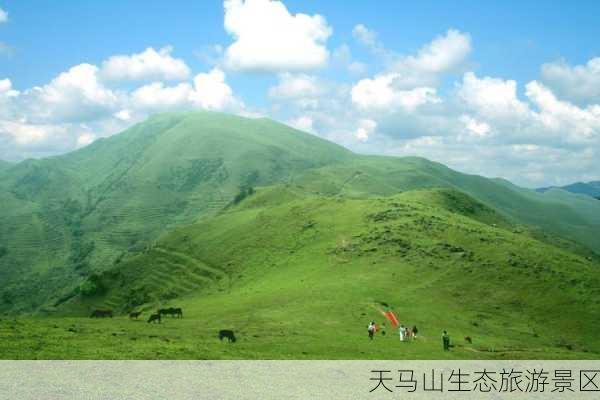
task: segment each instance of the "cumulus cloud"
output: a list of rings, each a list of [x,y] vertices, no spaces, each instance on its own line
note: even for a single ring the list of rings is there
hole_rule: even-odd
[[[215,68],[209,72],[196,75],[194,79],[194,90],[192,91],[190,99],[196,105],[202,108],[213,110],[222,110],[229,109],[241,106],[240,102],[233,96],[233,92],[231,88],[225,81],[225,74],[222,70]]]
[[[469,134],[474,136],[481,137],[485,137],[490,133],[491,129],[490,125],[484,122],[480,122],[474,118],[467,115],[462,115],[459,120],[464,124],[466,129]]]
[[[389,69],[398,74],[397,85],[407,88],[413,88],[419,86],[437,86],[444,75],[460,72],[465,66],[472,49],[470,35],[451,29],[444,34],[435,38],[420,49],[416,55],[396,57],[397,59]]]
[[[232,89],[225,81],[225,74],[222,70],[215,68],[209,72],[196,75],[193,80],[193,84],[187,83],[182,83],[175,86],[167,86],[162,82],[155,82],[136,89],[131,96],[131,103],[134,108],[146,111],[199,108],[211,110],[224,110],[235,111],[243,106],[240,100],[234,97]]]
[[[168,46],[157,51],[151,47],[140,53],[129,55],[116,55],[109,58],[103,62],[101,73],[102,77],[109,80],[148,80],[152,79],[163,80],[183,80],[188,78],[190,74],[190,69],[183,60],[171,57],[172,47]]]
[[[376,130],[377,124],[374,120],[368,119],[361,119],[358,123],[358,127],[354,135],[359,141],[364,142],[368,140],[371,134]]]
[[[311,133],[315,133],[313,125],[314,122],[312,118],[308,116],[301,116],[288,121],[289,125],[299,130]]]
[[[579,103],[593,103],[597,104],[600,103],[600,56],[589,60],[585,65],[570,66],[566,61],[558,61],[542,65],[541,72],[541,80],[559,95],[569,100]]]
[[[127,86],[116,89],[106,87],[101,78],[101,71],[97,66],[89,64],[79,64],[58,75],[48,83],[19,92],[13,88],[10,79],[0,79],[0,159],[20,160],[24,157],[37,157],[58,154],[87,145],[99,137],[110,136],[143,119],[151,113],[166,110],[182,110],[197,109],[222,110],[250,115],[252,111],[246,110],[242,101],[237,98],[225,80],[225,73],[217,68],[207,72],[198,74],[190,81],[171,86],[162,81],[153,82],[133,89]]]
[[[7,79],[3,79],[1,80],[0,81],[0,99],[5,98],[15,97],[19,95],[19,91],[13,90],[11,80]]]
[[[408,111],[413,111],[420,106],[429,103],[438,103],[442,100],[436,95],[436,89],[429,87],[420,87],[408,90],[401,90],[396,88],[394,84],[396,80],[402,78],[397,74],[386,74],[370,79],[364,79],[358,82],[352,89],[351,94],[353,103],[363,109],[385,109],[389,111],[393,111],[399,108]]]
[[[235,40],[225,51],[225,64],[228,68],[236,70],[267,71],[294,71],[315,69],[325,66],[329,57],[329,52],[326,46],[326,41],[333,31],[321,15],[291,14],[286,7],[283,2],[272,0],[224,0],[225,18],[224,26],[227,31]]]
[[[512,118],[522,116],[528,112],[528,106],[517,98],[517,83],[513,80],[504,80],[496,78],[487,77],[479,78],[472,72],[468,72],[464,76],[458,91],[458,96],[470,109],[478,114],[488,118]]]
[[[294,75],[288,73],[280,75],[279,79],[279,84],[269,89],[269,96],[276,98],[286,98],[286,99],[302,97],[311,97],[316,96],[322,93],[322,88],[318,85],[316,77],[303,74],[299,75]]]
[[[1,8],[0,9],[0,24],[5,23],[8,21],[8,12],[7,12]]]
[[[0,133],[12,137],[18,146],[25,146],[39,142],[51,136],[64,133],[64,128],[51,125],[40,125],[28,124],[25,120],[15,121],[0,121]]]
[[[539,111],[535,116],[536,120],[540,122],[544,128],[552,132],[563,135],[574,142],[587,141],[591,139],[600,139],[600,105],[594,105],[582,108],[568,102],[559,100],[551,90],[535,80],[526,85],[526,96],[538,107]]]
[[[162,82],[157,82],[145,85],[135,90],[131,95],[131,103],[134,108],[148,111],[169,110],[184,106],[189,104],[189,99],[192,88],[190,84],[186,83],[182,83],[178,85],[169,87]]]
[[[112,113],[119,103],[119,99],[117,94],[103,85],[98,76],[99,68],[90,64],[79,64],[60,74],[46,85],[25,91],[20,97],[22,107],[27,110],[29,117],[36,120],[49,121],[71,122],[84,121],[97,118]]]

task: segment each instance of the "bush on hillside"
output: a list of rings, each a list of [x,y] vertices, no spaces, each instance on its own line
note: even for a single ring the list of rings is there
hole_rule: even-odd
[[[90,297],[102,294],[106,291],[106,287],[102,281],[100,274],[93,273],[79,286],[79,290],[80,294],[84,297]]]
[[[241,187],[240,186],[240,190],[238,194],[234,197],[233,202],[234,205],[239,203],[248,197],[255,193],[255,191],[253,187],[249,186],[245,187],[245,186]]]

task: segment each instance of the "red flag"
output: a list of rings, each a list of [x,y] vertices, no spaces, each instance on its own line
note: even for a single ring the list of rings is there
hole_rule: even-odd
[[[385,311],[387,312],[383,312],[383,314],[391,323],[393,327],[397,327],[399,324],[399,323],[396,317],[392,311]]]

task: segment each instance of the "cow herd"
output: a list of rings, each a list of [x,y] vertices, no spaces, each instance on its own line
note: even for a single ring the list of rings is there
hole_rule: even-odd
[[[183,318],[183,313],[182,308],[176,307],[165,308],[159,309],[155,312],[151,313],[146,323],[161,323],[162,317],[170,315],[173,318]],[[105,309],[96,309],[91,313],[90,318],[113,318],[113,311]],[[230,343],[235,343],[237,339],[235,336],[234,331],[225,329],[226,330],[220,330],[218,334],[220,340],[226,339]],[[132,319],[138,320],[143,312],[141,311],[133,311],[129,313],[129,318]]]
[[[149,323],[156,322],[160,323],[162,315],[169,315],[172,317],[183,318],[183,313],[182,308],[176,307],[166,308],[157,310],[156,313],[152,313],[149,318],[147,322]],[[113,311],[111,310],[96,309],[91,313],[90,318],[102,318],[113,317]],[[129,313],[129,319],[138,319],[142,313],[142,311],[133,311]]]

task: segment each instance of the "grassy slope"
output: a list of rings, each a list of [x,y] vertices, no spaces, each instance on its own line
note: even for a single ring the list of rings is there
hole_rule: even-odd
[[[597,358],[600,353],[600,342],[597,335],[600,313],[598,269],[600,265],[541,242],[524,233],[489,208],[454,190],[414,190],[396,196],[365,199],[347,199],[308,195],[292,186],[264,189],[218,217],[170,232],[147,251],[123,261],[117,270],[104,276],[112,288],[103,296],[70,301],[65,312],[81,315],[112,300],[112,306],[130,308],[131,295],[147,294],[142,310],[168,305],[184,307],[185,318],[154,326],[120,317],[113,320],[91,320],[87,318],[55,318],[7,320],[0,325],[0,358],[342,358]],[[389,304],[403,323],[419,326],[422,337],[416,343],[399,344],[395,331],[370,343],[366,338],[366,325],[369,320],[383,321],[376,309],[383,303]],[[240,339],[234,346],[217,342],[216,332],[222,328],[234,328]],[[439,334],[448,328],[457,346],[452,353],[440,352]],[[468,335],[474,339],[473,346],[464,344],[461,338]],[[192,282],[191,276],[205,276],[206,282]]]

